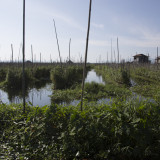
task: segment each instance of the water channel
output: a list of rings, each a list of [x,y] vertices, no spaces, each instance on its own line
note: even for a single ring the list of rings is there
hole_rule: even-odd
[[[38,105],[39,106],[49,105],[51,104],[50,95],[52,95],[52,84],[47,83],[44,87],[43,87],[39,89],[33,88],[28,90],[27,96],[26,97],[26,101],[27,103],[31,103],[34,106]],[[18,104],[21,103],[22,103],[22,96],[19,95],[13,96],[6,92],[1,89],[0,90],[0,101],[7,104],[14,103]],[[85,82],[89,82],[89,83],[93,81],[97,83],[100,83],[105,84],[105,83],[102,78],[102,76],[97,75],[95,71],[94,70],[90,70],[92,71],[89,71],[85,80]],[[75,100],[69,103],[72,105],[76,105],[80,102],[77,100]],[[109,99],[104,99],[104,101],[109,101]],[[99,102],[101,102],[100,100]]]

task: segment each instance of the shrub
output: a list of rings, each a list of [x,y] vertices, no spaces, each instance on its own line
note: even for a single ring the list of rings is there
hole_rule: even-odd
[[[51,79],[54,85],[54,88],[57,89],[64,89],[69,88],[73,86],[75,86],[73,85],[82,81],[83,73],[83,68],[81,67],[74,66],[70,66],[66,68],[57,67],[55,68],[51,71]]]
[[[6,78],[6,72],[8,72],[4,69],[0,69],[0,82],[4,81]]]
[[[34,77],[39,80],[41,79],[48,80],[50,77],[50,68],[44,67],[37,67],[36,69],[35,67],[34,73]]]

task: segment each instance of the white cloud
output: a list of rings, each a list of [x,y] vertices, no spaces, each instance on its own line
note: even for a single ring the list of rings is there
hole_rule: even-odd
[[[104,27],[104,25],[103,24],[91,23],[92,26],[96,28],[103,29]]]
[[[121,40],[123,45],[127,45],[137,47],[155,47],[159,45],[160,45],[160,33],[158,33],[154,31],[152,31],[145,27],[133,27],[135,28],[130,28],[130,33],[133,33],[131,34],[136,36],[134,37],[124,37],[120,37],[120,42]]]
[[[39,4],[38,6],[34,5],[29,5],[31,6],[35,6],[31,8],[28,8],[31,10],[29,11],[36,12],[35,15],[41,15],[41,16],[45,15],[45,16],[54,18],[56,22],[56,19],[58,19],[62,21],[66,24],[70,26],[71,27],[75,28],[79,30],[87,32],[86,31],[87,29],[82,26],[82,25],[77,22],[78,21],[74,19],[69,15],[67,15],[67,14],[63,12],[58,10],[55,7],[54,9],[47,6],[42,5],[44,4]]]
[[[89,40],[89,45],[99,46],[103,47],[108,45],[107,41],[103,40]]]
[[[63,21],[67,24],[71,26],[72,27],[73,27],[82,31],[86,31],[88,29],[86,29],[82,26],[80,25],[72,18],[63,14],[64,13],[52,13],[53,17],[56,18],[57,18]]]

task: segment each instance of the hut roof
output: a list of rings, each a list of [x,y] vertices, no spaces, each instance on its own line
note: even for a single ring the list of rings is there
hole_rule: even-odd
[[[140,57],[144,56],[145,57],[150,57],[143,54],[138,54],[132,57]]]

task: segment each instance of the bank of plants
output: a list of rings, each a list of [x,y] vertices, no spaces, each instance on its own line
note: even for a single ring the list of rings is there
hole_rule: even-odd
[[[136,82],[136,86],[133,87],[133,91],[138,93],[146,97],[150,97],[155,99],[160,102],[160,70],[156,68],[152,65],[148,66],[142,66],[138,65],[140,66],[135,66],[131,68],[131,73],[132,79]]]
[[[4,68],[0,68],[0,82],[3,82],[6,78],[7,70]]]
[[[132,94],[130,90],[124,90],[113,85],[110,85],[93,82],[89,83],[87,83],[89,82],[85,83],[84,92],[84,99],[86,99],[88,101],[95,101],[99,100],[103,98],[109,98],[122,97],[124,98]],[[81,98],[82,89],[81,91],[81,85],[77,85],[75,88],[71,89],[59,90],[61,89],[53,90],[52,96],[51,94],[51,99],[52,103],[69,103],[75,100],[80,100]]]
[[[65,89],[73,87],[82,82],[83,74],[83,66],[69,66],[71,65],[63,67],[58,66],[53,69],[52,68],[51,75],[51,79],[54,85],[54,89]],[[87,76],[87,72],[90,70],[90,66],[87,66],[86,73]]]
[[[80,106],[70,106],[64,107],[57,105],[38,107],[26,106],[26,115],[23,114],[23,110],[21,105],[1,105],[0,110],[0,139],[1,143],[0,146],[1,152],[0,159],[42,159],[46,160],[51,159],[106,159],[111,160],[115,159],[122,160],[145,160],[147,159],[158,160],[160,153],[159,149],[160,147],[160,130],[159,126],[160,122],[160,109],[158,104],[145,101],[139,101],[139,99],[132,101],[120,101],[118,98],[109,105],[104,104],[98,105],[97,104],[84,102],[83,111],[80,111]]]
[[[20,89],[18,90],[22,89],[22,79],[23,75],[22,70],[21,68],[16,68],[17,67],[13,68],[5,68],[0,69],[0,79],[1,83],[0,86],[6,90],[11,89]],[[51,67],[47,67],[39,66],[41,67],[27,68],[25,70],[25,84],[26,88],[33,86],[35,86],[37,83],[38,85],[42,82],[43,83],[44,81],[49,82],[50,80],[50,73]]]

